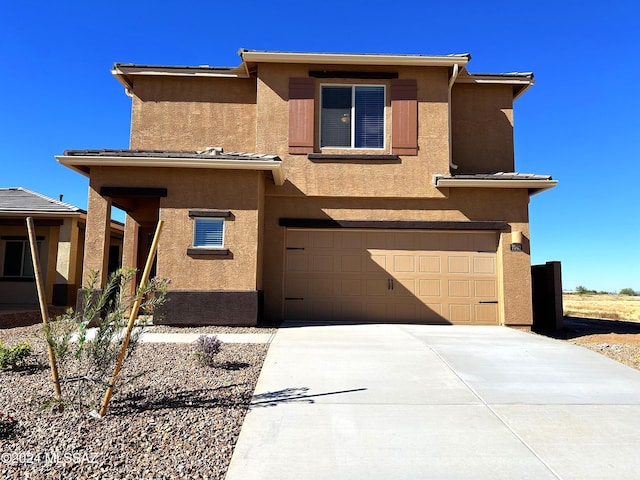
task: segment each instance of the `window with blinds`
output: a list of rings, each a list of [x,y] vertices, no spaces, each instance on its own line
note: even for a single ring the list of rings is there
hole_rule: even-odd
[[[320,137],[321,147],[366,148],[384,148],[384,122],[385,86],[363,85],[323,85],[321,89],[321,100]]]
[[[218,218],[194,218],[194,239],[193,246],[196,247],[220,248],[224,246],[224,219]]]

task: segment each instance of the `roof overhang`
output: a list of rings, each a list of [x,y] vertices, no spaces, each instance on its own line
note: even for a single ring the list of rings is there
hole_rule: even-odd
[[[268,159],[261,159],[257,156],[251,159],[235,157],[223,154],[206,156],[199,155],[185,156],[183,151],[181,156],[162,156],[126,154],[110,155],[102,153],[85,155],[71,150],[62,155],[54,157],[59,163],[88,177],[92,167],[123,167],[188,168],[211,169],[256,170],[271,171],[276,185],[283,185],[285,179],[281,160],[277,157],[268,157]]]
[[[526,175],[522,175],[521,178],[515,178],[517,175],[511,177],[484,175],[475,177],[472,175],[462,177],[464,178],[447,177],[436,175],[433,179],[434,185],[439,188],[492,188],[515,189],[527,189],[530,196],[552,188],[556,186],[558,181],[546,176]]]
[[[146,76],[189,77],[194,78],[198,77],[213,78],[249,78],[249,73],[244,63],[237,67],[188,66],[137,65],[133,64],[115,63],[112,68],[111,72],[116,78],[126,89],[132,89],[135,76]]]
[[[450,67],[457,64],[461,67],[465,66],[471,58],[470,54],[442,55],[443,56],[427,55],[370,54],[327,53],[287,52],[261,51],[241,49],[239,53],[244,63],[270,63],[353,65],[396,66],[446,66]]]
[[[518,72],[497,74],[479,73],[470,73],[466,71],[457,77],[456,83],[469,84],[474,84],[507,85],[511,86],[513,90],[513,98],[516,99],[535,83],[533,72]]]

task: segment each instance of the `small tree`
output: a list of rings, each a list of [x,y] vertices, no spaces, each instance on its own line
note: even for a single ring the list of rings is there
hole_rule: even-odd
[[[620,290],[619,294],[622,295],[632,296],[636,296],[638,294],[631,288],[624,288]]]
[[[120,269],[111,275],[103,291],[96,290],[99,272],[92,271],[83,299],[82,308],[75,312],[71,309],[48,324],[44,329],[44,335],[48,343],[52,348],[59,368],[60,380],[64,385],[62,401],[76,408],[96,409],[100,404],[101,396],[109,382],[123,344],[127,320],[127,313],[137,298],[141,298],[141,305],[147,315],[151,315],[157,307],[164,303],[169,284],[168,280],[155,278],[138,288],[135,295],[131,295],[129,286],[135,278],[136,269]],[[132,355],[145,328],[146,321],[138,323],[133,331],[128,345],[126,358]],[[118,378],[118,384],[122,385],[136,378],[140,375],[129,375]],[[93,321],[97,323],[94,335],[89,339],[88,328]]]

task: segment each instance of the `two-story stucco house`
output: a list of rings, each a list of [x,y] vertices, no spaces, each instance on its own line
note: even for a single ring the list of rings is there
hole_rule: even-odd
[[[110,209],[113,204],[127,211],[122,264],[142,268],[151,235],[158,219],[164,220],[157,256],[157,274],[172,281],[164,319],[166,323],[252,325],[259,319],[340,322],[409,322],[530,326],[532,317],[528,206],[530,196],[557,184],[548,176],[514,173],[513,101],[534,83],[531,73],[475,74],[466,71],[470,55],[451,56],[297,53],[240,50],[241,64],[236,68],[186,67],[116,64],[112,72],[133,100],[130,150],[70,150],[56,159],[90,178],[84,270],[106,270]]]

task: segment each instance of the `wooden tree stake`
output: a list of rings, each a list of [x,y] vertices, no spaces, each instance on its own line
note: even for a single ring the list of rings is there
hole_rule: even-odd
[[[31,255],[36,283],[38,297],[43,324],[46,330],[48,324],[48,312],[44,288],[42,282],[40,265],[34,223],[32,217],[27,217],[26,219]],[[61,400],[61,391],[55,355],[51,346],[47,341],[48,349],[48,353],[52,379],[57,400]]]
[[[99,414],[102,418],[106,413],[118,375],[121,369],[124,358],[127,350],[131,335],[140,306],[142,300],[136,290],[136,297],[130,315],[126,332],[118,359],[111,380],[105,393]],[[163,223],[161,219],[157,226],[140,283],[140,285],[145,284],[148,280],[155,255],[159,238]]]

